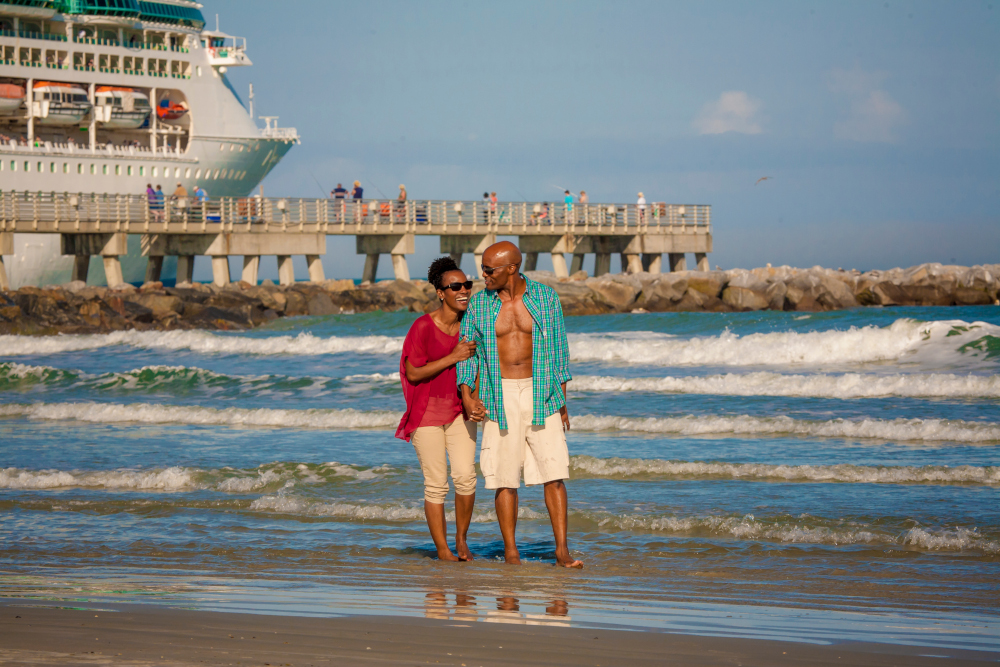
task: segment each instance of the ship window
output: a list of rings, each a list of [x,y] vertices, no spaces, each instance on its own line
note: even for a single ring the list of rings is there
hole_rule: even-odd
[[[10,170],[16,172],[17,170],[17,165],[16,161],[12,160],[10,162]]]
[[[26,172],[30,172],[30,162],[26,161],[24,163],[24,171]]]
[[[144,176],[145,174],[145,168],[144,166],[140,166],[139,169],[139,174],[140,176]]]
[[[121,175],[121,166],[119,165],[115,165],[115,175]]]
[[[83,174],[84,171],[82,163],[78,163],[77,166],[77,173],[79,174]]]
[[[231,144],[230,146],[230,150],[231,152],[235,150],[236,145],[235,144]]]
[[[63,173],[69,173],[69,167],[68,163],[63,163]]]
[[[54,162],[50,163],[50,173],[56,173],[56,164],[57,163]]]
[[[186,178],[190,178],[191,174],[191,172],[190,168],[186,168],[188,169],[185,169],[184,176]]]
[[[96,166],[93,164],[91,164],[90,167],[90,174],[92,175],[96,174]]]
[[[224,151],[225,149],[225,144],[220,144],[220,151]]]
[[[220,174],[220,170],[216,169],[218,170],[215,170],[213,178],[216,179],[218,179]]]
[[[158,173],[158,168],[154,165],[151,169],[151,174],[153,178],[156,178]]]
[[[42,162],[38,162],[36,166],[36,168],[37,172],[42,173],[44,172],[44,166]]]
[[[227,170],[225,169],[223,169],[221,173],[221,178],[225,179],[227,175]]]
[[[201,66],[197,66],[196,69],[197,76],[200,77],[202,76],[202,70]]]
[[[102,171],[103,175],[108,175],[108,166],[109,165],[105,164],[103,165],[102,166]]]
[[[201,177],[201,170],[199,169],[198,168],[195,172],[195,179],[200,179]]]
[[[128,176],[132,176],[133,174],[133,168],[130,164],[127,168],[127,174]]]

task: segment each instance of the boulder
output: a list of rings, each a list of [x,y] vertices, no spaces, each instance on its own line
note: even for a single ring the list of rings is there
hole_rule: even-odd
[[[309,315],[314,316],[324,316],[334,314],[338,314],[342,312],[340,307],[334,304],[329,294],[325,290],[311,295],[307,302],[307,307]]]
[[[695,271],[688,271],[686,274],[689,288],[696,290],[710,297],[720,297],[722,290],[728,279],[725,273],[720,271],[711,271],[707,272]]]
[[[179,316],[184,310],[184,302],[180,297],[164,293],[146,292],[141,292],[138,294],[128,297],[128,300],[139,304],[151,310],[155,319],[160,320],[174,315]]]
[[[729,282],[722,291],[722,302],[736,311],[746,311],[767,309],[769,302],[767,294],[768,284],[748,271],[732,271],[730,275]]]
[[[635,301],[635,307],[642,308],[650,312],[662,312],[674,310],[676,305],[683,299],[685,293],[688,289],[688,278],[681,273],[668,273],[661,275],[644,286],[641,293]]]
[[[634,302],[641,291],[640,287],[628,282],[607,279],[603,277],[588,279],[583,283],[592,291],[592,300],[615,312],[628,312],[632,310]]]
[[[260,286],[253,286],[242,292],[247,296],[259,302],[264,309],[269,309],[279,313],[283,312],[287,302],[287,298],[283,292],[276,290],[270,290]]]
[[[308,303],[306,298],[301,292],[293,290],[288,290],[284,295],[286,299],[286,305],[284,311],[285,316],[299,316],[308,314]]]
[[[328,292],[337,292],[354,289],[355,285],[354,280],[346,279],[336,280],[332,279],[322,282],[321,284]]]
[[[765,296],[768,302],[768,309],[773,310],[784,310],[785,300],[787,292],[787,287],[785,283],[781,281],[778,281],[769,283],[765,292]]]
[[[185,306],[183,319],[186,323],[195,327],[220,330],[234,330],[247,329],[253,327],[253,321],[251,315],[252,307],[247,305],[225,308],[200,304],[192,303]]]

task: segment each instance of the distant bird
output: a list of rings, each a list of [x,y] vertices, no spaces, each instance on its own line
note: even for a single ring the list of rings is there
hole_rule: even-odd
[[[766,176],[759,178],[755,183],[755,185],[759,184],[762,181],[768,180],[772,178],[773,177]]]

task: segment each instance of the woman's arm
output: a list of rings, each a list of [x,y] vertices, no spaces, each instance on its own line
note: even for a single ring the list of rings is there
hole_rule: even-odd
[[[439,360],[429,362],[422,366],[414,366],[407,357],[404,363],[407,380],[411,383],[418,383],[434,376],[461,361],[468,359],[475,354],[476,348],[475,342],[460,341],[449,355]]]

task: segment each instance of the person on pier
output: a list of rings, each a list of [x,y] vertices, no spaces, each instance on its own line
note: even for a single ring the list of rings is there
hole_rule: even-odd
[[[544,498],[554,532],[557,565],[581,569],[584,564],[570,555],[567,537],[567,492],[564,480],[569,479],[569,457],[565,433],[571,427],[566,402],[566,384],[570,381],[568,344],[561,304],[555,291],[520,274],[521,254],[515,244],[505,241],[490,246],[484,253],[481,267],[486,289],[473,296],[460,328],[463,338],[477,344],[475,355],[458,364],[458,382],[465,411],[475,421],[485,421],[479,462],[487,489],[495,489],[495,507],[504,543],[505,561],[510,564],[521,564],[516,539],[519,490],[522,470],[526,486],[544,484]]]
[[[475,469],[476,423],[465,419],[457,387],[456,364],[471,357],[477,351],[474,343],[459,340],[460,323],[468,305],[472,284],[450,256],[434,260],[429,269],[428,280],[436,289],[441,305],[438,309],[417,319],[406,336],[400,361],[400,377],[407,408],[395,436],[413,443],[424,477],[424,508],[427,523],[440,561],[469,561],[474,559],[467,543],[467,535],[473,511],[477,479]],[[447,545],[447,528],[444,505],[448,489],[446,457],[450,462],[452,479],[455,487],[456,555]]]

